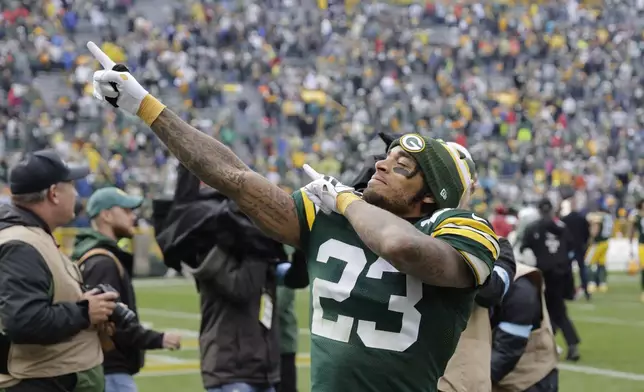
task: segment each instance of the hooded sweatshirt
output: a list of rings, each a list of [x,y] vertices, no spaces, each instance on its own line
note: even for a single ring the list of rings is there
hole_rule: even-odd
[[[89,257],[80,267],[85,282],[90,288],[100,284],[110,284],[120,295],[120,301],[127,305],[130,310],[137,314],[136,298],[131,278],[133,271],[133,256],[119,248],[116,241],[92,229],[80,230],[76,237],[72,259],[76,261],[89,251],[97,248],[105,250],[113,254],[120,261],[121,269],[112,257],[100,254]],[[115,349],[105,353],[104,369],[105,374],[124,373],[134,375],[144,366],[144,350],[155,349],[161,349],[163,344],[163,334],[152,330],[148,330],[141,326],[137,317],[136,321],[122,329],[118,328],[113,338]]]

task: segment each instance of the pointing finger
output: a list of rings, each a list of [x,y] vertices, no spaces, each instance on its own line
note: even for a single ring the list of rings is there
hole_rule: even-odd
[[[106,70],[111,70],[117,64],[109,58],[96,44],[91,41],[87,42],[87,47],[92,54]]]
[[[321,178],[324,177],[307,164],[305,164],[304,163],[303,168],[305,172],[311,179],[316,180]]]
[[[120,72],[108,70],[102,71],[96,71],[93,76],[94,81],[101,83],[108,83],[110,82],[115,83],[118,85],[122,85],[124,81],[128,80],[127,74]]]

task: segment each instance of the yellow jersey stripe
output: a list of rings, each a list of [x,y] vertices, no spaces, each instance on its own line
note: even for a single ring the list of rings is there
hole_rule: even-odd
[[[459,172],[459,177],[463,187],[465,190],[469,189],[468,183],[467,183],[459,163],[460,163],[460,159],[459,157],[454,155],[454,151],[452,148],[445,144],[444,147],[447,151],[452,159],[457,169],[458,174]]]
[[[315,206],[311,200],[308,197],[305,192],[301,190],[301,193],[305,211],[305,215],[309,230],[310,232],[312,229],[313,225],[316,215],[316,211]]]
[[[491,272],[491,268],[483,261],[470,253],[463,251],[459,251],[465,259],[473,271],[478,285],[482,285],[487,279]]]
[[[470,260],[469,255],[469,254],[465,252],[459,251],[465,260],[472,270],[474,274],[476,282],[479,286],[481,283],[481,279],[476,267],[475,267],[474,263]]]
[[[463,178],[465,186],[465,190],[469,189],[472,183],[472,175],[470,172],[469,167],[465,161],[465,160],[460,158],[459,152],[452,148],[450,148],[450,153],[455,161],[457,165],[459,172]]]
[[[498,242],[498,238],[494,235],[491,235],[471,227],[465,226],[460,226],[452,224],[448,224],[443,227],[444,228],[448,228],[463,229],[473,231],[483,236],[493,245],[497,252],[498,253],[500,254],[500,246]]]
[[[470,227],[485,233],[497,239],[496,233],[494,232],[492,228],[483,222],[474,219],[459,217],[452,217],[446,219],[439,224],[436,229],[440,229],[445,226],[450,224],[459,226]]]
[[[442,235],[446,235],[450,234],[452,235],[461,236],[472,240],[484,246],[489,250],[492,255],[494,260],[498,259],[499,252],[497,248],[498,244],[496,244],[491,240],[483,234],[475,230],[462,227],[458,228],[454,227],[448,227],[437,230],[432,233],[432,237],[438,237]]]

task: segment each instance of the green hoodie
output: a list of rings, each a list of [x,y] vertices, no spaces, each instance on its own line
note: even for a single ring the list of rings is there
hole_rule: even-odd
[[[291,354],[297,352],[298,334],[299,330],[295,313],[295,292],[294,290],[284,286],[278,286],[277,291],[277,304],[280,327],[280,348],[281,354]]]
[[[298,334],[299,332],[295,310],[295,290],[289,288],[285,286],[278,286],[277,291],[277,305],[280,328],[280,346],[281,354],[288,354],[297,353]],[[291,260],[296,249],[285,244],[284,250]]]
[[[98,247],[110,249],[119,249],[116,241],[92,229],[80,229],[75,238],[74,248],[72,254],[72,260],[76,261],[82,256],[90,250]]]

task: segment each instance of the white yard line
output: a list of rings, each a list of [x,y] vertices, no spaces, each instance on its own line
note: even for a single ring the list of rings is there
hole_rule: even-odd
[[[193,285],[194,279],[190,278],[174,277],[170,278],[162,277],[155,277],[153,278],[135,278],[133,281],[134,285],[140,287],[154,287],[171,285],[172,286],[180,286]],[[640,280],[638,276],[631,276],[620,274],[609,274],[608,280],[609,286],[611,282],[616,284],[625,283],[636,283]]]
[[[638,321],[634,320],[632,321],[612,318],[600,317],[588,317],[584,316],[576,317],[572,316],[571,319],[573,323],[577,321],[582,322],[597,324],[608,325],[623,326],[634,327],[639,328],[644,327],[644,321]]]
[[[169,287],[194,286],[194,280],[189,278],[141,278],[133,280],[133,284],[135,288],[146,288]]]
[[[146,358],[153,362],[168,364],[176,364],[190,362],[190,360],[182,359],[171,356],[166,355],[152,354],[146,354]]]
[[[619,371],[608,369],[597,368],[588,366],[561,363],[557,366],[560,370],[597,376],[634,381],[644,381],[644,374],[639,374]],[[143,378],[149,377],[191,375],[195,375],[201,372],[199,369],[179,369],[175,370],[153,371],[144,371],[136,376]],[[300,368],[307,368],[311,366],[308,361],[310,357],[308,353],[302,353],[297,355],[300,360],[298,366]]]
[[[640,277],[636,276],[632,276],[620,274],[610,274],[610,271],[608,275],[607,281],[609,285],[612,283],[637,283]]]
[[[573,307],[589,305],[612,307],[616,306],[621,307],[637,307],[644,308],[644,305],[640,302],[638,297],[634,296],[622,295],[613,295],[606,300],[599,297],[597,301],[591,300],[590,302],[586,302],[582,299],[576,301],[568,302],[566,303]],[[639,292],[637,292],[637,296],[639,296]]]
[[[201,320],[201,315],[197,313],[174,311],[170,311],[161,309],[147,308],[141,308],[137,310],[145,316],[146,315],[162,317],[178,319],[195,320]]]
[[[587,311],[592,311],[596,310],[596,306],[595,304],[587,303],[582,303],[580,304],[572,304],[570,305],[570,309],[573,309]]]
[[[144,371],[135,376],[137,378],[158,377],[169,376],[194,375],[199,374],[201,370],[197,369],[177,369],[179,370],[159,371],[150,371],[148,372]]]
[[[644,374],[640,374],[624,372],[608,369],[597,368],[586,366],[580,365],[576,365],[564,363],[559,363],[558,368],[562,370],[593,375],[603,376],[605,377],[623,379],[635,381],[644,381]]]
[[[197,331],[189,330],[185,329],[165,328],[161,328],[166,332],[175,333],[180,335],[183,337],[188,338],[192,338],[194,339],[199,337],[199,332]]]
[[[581,322],[585,322],[597,324],[612,325],[636,327],[644,327],[644,321],[631,321],[605,317],[593,317],[580,316],[576,317],[572,317],[573,323],[576,319]],[[160,309],[144,308],[138,310],[145,316],[147,315],[176,319],[200,320],[200,315],[196,313],[173,311],[168,311]],[[307,328],[300,328],[299,333],[303,335],[311,334]]]

